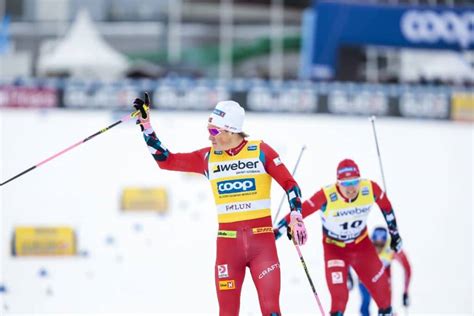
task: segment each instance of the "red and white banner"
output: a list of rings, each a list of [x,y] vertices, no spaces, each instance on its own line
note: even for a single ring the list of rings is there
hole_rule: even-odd
[[[59,106],[59,102],[58,91],[53,88],[23,87],[17,86],[4,86],[0,88],[0,108],[4,107],[15,108],[50,108]]]

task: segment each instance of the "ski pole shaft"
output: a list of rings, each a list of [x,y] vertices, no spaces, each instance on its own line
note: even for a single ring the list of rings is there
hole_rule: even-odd
[[[123,117],[121,119],[110,125],[87,137],[51,156],[31,167],[12,177],[4,182],[0,183],[0,187],[16,179],[50,161],[78,146],[88,141],[101,134],[114,127],[135,117],[140,114],[140,111],[135,111],[130,114]]]
[[[321,315],[325,315],[324,310],[312,280],[311,278],[305,262],[303,256],[299,247],[296,243],[295,246],[295,247],[298,253],[298,255],[302,264],[306,275],[311,287],[313,293],[318,305]]]
[[[292,176],[294,176],[298,167],[300,161],[303,153],[306,148],[306,147],[304,144],[301,149],[298,157],[292,172]],[[285,199],[285,195],[284,193],[280,201],[280,203],[276,214],[274,217],[273,224],[274,226],[276,222],[282,207],[283,203]]]
[[[381,156],[379,146],[376,130],[375,125],[375,121],[376,117],[374,116],[372,116],[368,119],[370,119],[372,125],[373,133],[375,141],[377,152],[380,170],[381,170],[381,174],[383,183],[383,188],[385,192],[386,193],[387,193],[387,189],[385,179],[384,173]]]

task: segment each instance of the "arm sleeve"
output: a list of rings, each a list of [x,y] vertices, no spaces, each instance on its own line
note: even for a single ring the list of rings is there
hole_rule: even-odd
[[[378,205],[383,212],[388,212],[392,211],[392,206],[386,194],[385,193],[376,182],[372,181],[371,182],[372,186],[375,200]]]
[[[310,215],[319,210],[323,209],[327,203],[327,200],[323,190],[322,189],[318,191],[312,196],[312,197],[305,201],[304,202],[302,208],[303,217],[306,217]]]
[[[411,266],[406,255],[404,251],[403,250],[398,253],[394,253],[394,260],[398,261],[402,266],[404,271],[405,278],[404,287],[404,293],[408,293],[410,281],[411,281]]]
[[[162,169],[175,171],[192,172],[207,175],[207,161],[210,148],[208,147],[188,153],[171,153],[161,142],[152,128],[143,131],[143,135],[146,143],[151,154],[158,165]]]
[[[381,210],[388,227],[389,231],[391,235],[398,234],[398,229],[395,215],[391,204],[386,194],[375,181],[371,181],[372,186],[375,200]]]
[[[301,212],[301,192],[299,187],[297,183],[284,164],[280,160],[279,155],[266,143],[262,142],[260,147],[261,149],[261,154],[260,159],[264,165],[265,169],[279,184],[285,191],[287,195],[291,211],[297,211]]]
[[[327,200],[323,190],[322,189],[318,191],[311,197],[311,198],[305,201],[302,205],[302,213],[304,219],[308,216],[321,209],[324,209],[327,203]],[[286,227],[290,221],[290,214],[288,213],[278,224],[278,228]]]

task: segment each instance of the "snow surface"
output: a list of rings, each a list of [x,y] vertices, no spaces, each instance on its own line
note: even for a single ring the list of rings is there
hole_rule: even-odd
[[[217,315],[218,308],[213,279],[215,257],[216,215],[209,185],[204,177],[160,170],[150,156],[138,128],[131,122],[118,126],[18,179],[0,188],[1,222],[0,264],[2,271],[0,279],[8,291],[0,295],[0,314],[104,313],[204,314]],[[473,124],[381,118],[376,121],[388,192],[394,206],[405,248],[413,268],[410,315],[473,314],[473,288]],[[322,186],[333,182],[338,161],[349,156],[357,161],[364,176],[382,183],[371,126],[367,118],[315,115],[260,114],[248,113],[245,129],[253,139],[263,139],[278,151],[291,171],[302,146],[307,145],[296,176],[306,199]],[[42,110],[4,110],[0,111],[0,177],[3,181],[117,120],[121,115],[100,111]],[[10,256],[10,245],[13,228],[19,225],[71,225],[77,230],[80,250],[89,254],[72,258],[26,258]],[[282,273],[281,308],[286,315],[320,314],[294,247],[285,238],[277,241]],[[208,145],[206,126],[208,112],[152,112],[152,121],[162,141],[173,151],[189,151]],[[170,212],[166,217],[147,213],[125,214],[119,210],[121,189],[128,186],[166,186],[170,195]],[[330,300],[324,276],[320,217],[316,214],[306,220],[310,242],[301,248],[325,310],[329,310]],[[241,299],[241,315],[260,315],[255,288],[247,272]],[[407,312],[401,307],[402,269],[393,263],[393,306],[402,316]],[[356,289],[350,296],[346,314],[357,314],[360,298]],[[369,228],[385,222],[375,206],[369,218]],[[275,182],[272,189],[274,215],[283,192]],[[281,216],[289,210],[285,202]],[[39,274],[44,268],[46,276]]]

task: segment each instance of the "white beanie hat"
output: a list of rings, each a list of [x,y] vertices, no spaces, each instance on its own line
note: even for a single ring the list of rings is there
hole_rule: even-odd
[[[236,102],[231,100],[218,102],[213,111],[210,115],[208,122],[213,125],[225,130],[236,133],[239,133],[243,131],[243,126],[245,114],[245,110]]]

